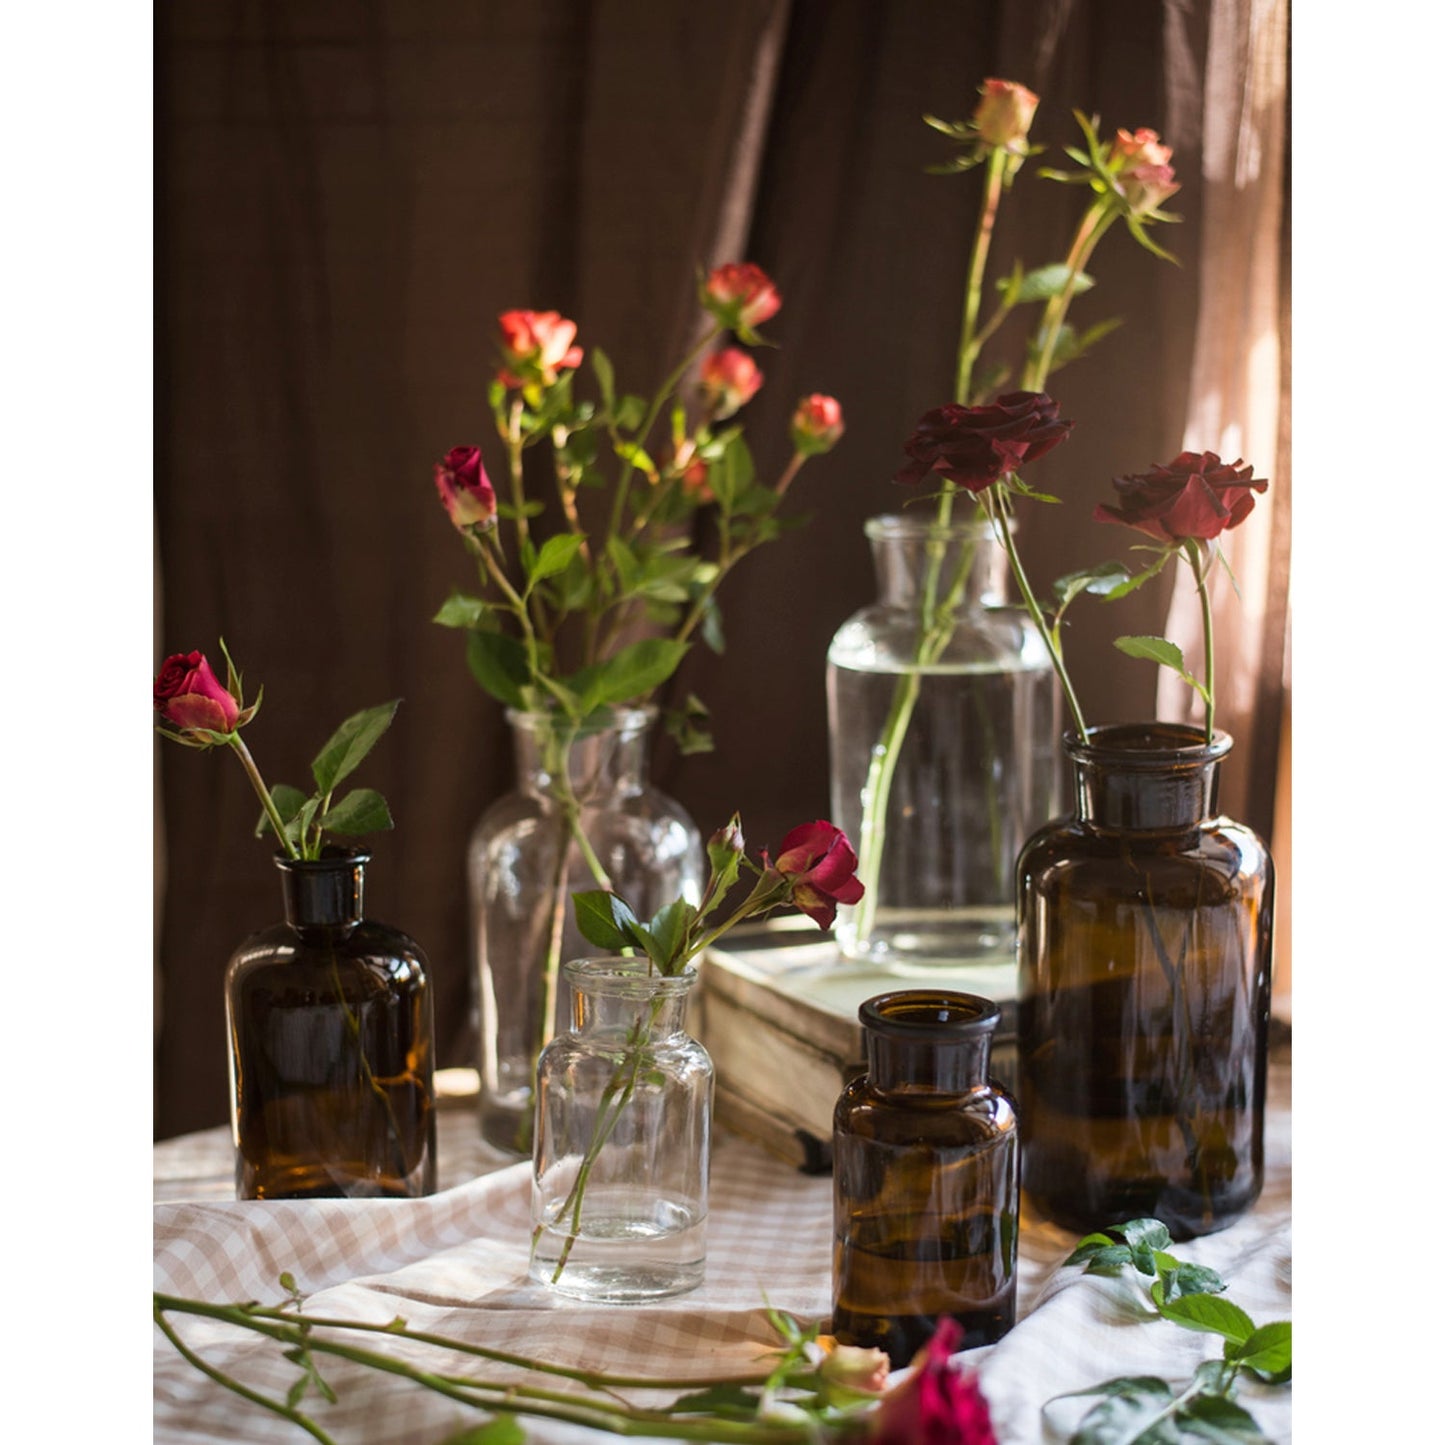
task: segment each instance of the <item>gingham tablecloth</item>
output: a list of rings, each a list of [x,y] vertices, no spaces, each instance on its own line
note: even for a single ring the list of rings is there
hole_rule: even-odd
[[[231,1196],[229,1137],[221,1129],[156,1146],[155,1289],[218,1303],[281,1301],[280,1274],[293,1274],[309,1313],[384,1323],[401,1314],[410,1327],[572,1364],[655,1376],[721,1376],[754,1370],[772,1340],[763,1301],[811,1323],[830,1309],[831,1180],[804,1176],[745,1140],[724,1134],[714,1141],[707,1279],[698,1292],[646,1307],[590,1306],[553,1297],[525,1280],[529,1226],[528,1166],[506,1163],[479,1141],[471,1112],[452,1110],[441,1114],[439,1193],[418,1201],[237,1202]],[[1055,1441],[1041,1408],[1050,1398],[1122,1375],[1151,1374],[1182,1382],[1201,1359],[1221,1353],[1218,1338],[1139,1318],[1116,1283],[1060,1268],[1074,1237],[1025,1217],[1020,1246],[1018,1324],[1000,1343],[965,1356],[978,1369],[1001,1445]],[[1228,1231],[1178,1247],[1180,1256],[1218,1269],[1230,1281],[1229,1296],[1259,1323],[1291,1316],[1290,1079],[1287,1063],[1271,1070],[1265,1192],[1254,1211]],[[435,1445],[481,1415],[420,1389],[338,1361],[323,1361],[323,1372],[340,1397],[334,1406],[310,1395],[305,1407],[339,1445]],[[210,1441],[301,1442],[309,1437],[296,1426],[228,1393],[183,1360],[157,1328],[154,1361],[155,1445]],[[181,1336],[208,1361],[273,1398],[282,1398],[298,1373],[274,1345],[210,1321],[176,1317]],[[1274,1442],[1291,1440],[1290,1387],[1245,1386],[1240,1397]],[[528,1439],[540,1442],[595,1442],[605,1437],[575,1427],[527,1421]],[[460,1359],[388,1338],[381,1346],[432,1368],[467,1368]],[[1087,1404],[1052,1406],[1047,1420],[1066,1426]]]

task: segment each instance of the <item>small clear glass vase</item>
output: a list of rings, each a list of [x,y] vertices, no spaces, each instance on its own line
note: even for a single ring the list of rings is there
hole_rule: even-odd
[[[573,1298],[632,1304],[683,1293],[700,1285],[704,1276],[713,1067],[706,1050],[684,1030],[687,998],[697,974],[690,968],[672,977],[653,972],[647,958],[615,958],[569,960],[564,970],[573,1003],[573,1027],[546,1046],[538,1062],[535,1142],[533,1158],[531,1278]]]
[[[645,918],[677,897],[699,902],[705,867],[700,834],[683,807],[646,782],[647,749],[654,708],[610,710],[603,721],[578,725],[556,715],[508,711],[516,751],[517,787],[490,806],[473,832],[468,851],[468,879],[480,1042],[480,1119],[482,1136],[495,1147],[523,1156],[531,1152],[535,1067],[541,1049],[566,1020],[560,971],[562,960],[587,953],[589,946],[576,929],[571,892],[607,887],[627,898]]]
[[[829,648],[827,672],[832,818],[855,844],[866,893],[858,906],[840,908],[834,932],[843,955],[883,965],[958,968],[972,963],[1010,961],[1015,943],[1014,864],[1023,842],[1058,810],[1060,769],[1060,694],[1043,640],[1022,609],[1006,605],[1007,555],[986,520],[940,524],[930,516],[889,516],[871,518],[865,525],[878,578],[879,598],[842,625]]]

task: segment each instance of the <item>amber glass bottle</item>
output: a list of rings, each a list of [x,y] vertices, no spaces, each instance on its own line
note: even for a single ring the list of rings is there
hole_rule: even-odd
[[[225,983],[238,1199],[421,1196],[435,1190],[435,1128],[432,1051],[432,1001],[422,949],[403,933],[362,918],[364,853],[327,849],[319,861],[279,859],[286,921],[249,938],[231,958]]]
[[[977,996],[940,989],[881,994],[860,1006],[868,1071],[845,1087],[834,1115],[834,1194],[833,1333],[841,1342],[884,1349],[895,1367],[905,1365],[929,1339],[940,1316],[952,1316],[964,1329],[964,1348],[996,1341],[1014,1324],[1019,1191],[1018,1128],[1012,1101],[987,1081],[989,1047],[1000,1013],[995,1003]]]
[[[1152,722],[1091,729],[1086,743],[1071,735],[1065,745],[1075,773],[1077,815],[1036,833],[1020,855],[1019,1103],[1024,1127],[1024,1196],[1045,1218],[1079,1233],[1137,1217],[1158,1217],[1178,1239],[1223,1229],[1246,1211],[1261,1192],[1273,890],[1273,869],[1263,844],[1251,830],[1217,814],[1218,765],[1232,746],[1227,734]]]

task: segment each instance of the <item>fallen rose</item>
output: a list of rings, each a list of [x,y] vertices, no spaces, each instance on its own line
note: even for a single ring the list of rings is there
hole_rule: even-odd
[[[915,1358],[910,1374],[884,1395],[872,1419],[869,1439],[881,1445],[997,1445],[987,1403],[973,1373],[954,1368],[950,1357],[961,1345],[964,1331],[952,1317],[943,1316],[927,1346]]]
[[[971,407],[950,403],[923,414],[903,448],[910,462],[896,474],[896,481],[913,486],[932,476],[953,482],[976,494],[1049,451],[1068,436],[1075,423],[1058,418],[1058,404],[1044,393],[1016,392],[1001,396],[993,403]]]
[[[579,367],[584,354],[582,348],[573,344],[577,329],[576,324],[554,311],[541,312],[519,309],[502,313],[498,318],[498,328],[504,363],[497,377],[506,387],[519,387],[530,384],[549,386],[555,383],[561,370]]]
[[[790,902],[824,928],[832,927],[838,905],[855,905],[864,895],[864,886],[856,876],[858,861],[855,851],[842,831],[830,822],[820,820],[795,827],[782,840],[777,861],[770,860],[766,851],[762,855],[764,866],[782,876],[790,886]]]
[[[726,347],[710,354],[703,362],[700,373],[700,385],[705,400],[714,418],[720,420],[730,417],[755,395],[763,383],[763,374],[749,355],[738,347]]]
[[[1190,539],[1206,542],[1239,525],[1255,507],[1253,492],[1264,493],[1268,484],[1265,479],[1253,479],[1253,468],[1240,461],[1224,465],[1217,453],[1181,452],[1170,464],[1155,464],[1148,472],[1114,478],[1112,483],[1119,494],[1119,505],[1097,504],[1094,520],[1128,525],[1166,543]]]
[[[454,526],[463,533],[477,527],[487,529],[495,525],[497,514],[496,495],[485,470],[480,449],[475,447],[454,447],[435,468],[435,482],[441,500]]]
[[[204,655],[197,650],[186,654],[175,654],[165,660],[153,686],[154,705],[165,721],[182,730],[200,729],[220,733],[233,731],[240,714],[240,705],[216,677]]]

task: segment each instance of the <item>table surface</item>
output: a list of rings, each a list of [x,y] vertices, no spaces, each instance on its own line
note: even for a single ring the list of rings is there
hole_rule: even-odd
[[[230,1131],[220,1127],[155,1145],[154,1274],[157,1291],[216,1303],[281,1302],[280,1274],[293,1274],[309,1313],[384,1323],[401,1314],[411,1327],[555,1361],[649,1376],[719,1376],[754,1371],[773,1339],[764,1301],[810,1324],[830,1311],[832,1180],[803,1174],[744,1139],[721,1132],[714,1140],[706,1281],[695,1293],[645,1306],[596,1306],[557,1298],[526,1280],[530,1171],[482,1142],[467,1094],[470,1070],[439,1075],[438,1193],[415,1201],[235,1201]],[[1200,1360],[1220,1355],[1220,1339],[1143,1317],[1123,1283],[1061,1268],[1076,1239],[1025,1212],[1020,1234],[1018,1324],[1001,1342],[966,1354],[990,1404],[999,1445],[1028,1445],[1067,1438],[1050,1428],[1077,1418],[1089,1401],[1043,1406],[1057,1396],[1124,1375],[1153,1375],[1182,1383]],[[1220,1270],[1231,1298],[1259,1323],[1291,1317],[1291,1074],[1287,1055],[1270,1066],[1265,1187],[1255,1210],[1227,1231],[1177,1247],[1179,1256]],[[333,1405],[309,1396],[305,1407],[339,1445],[434,1445],[481,1416],[464,1406],[340,1361],[323,1370],[340,1399]],[[234,1396],[187,1363],[157,1329],[154,1362],[154,1441],[160,1445],[213,1441],[298,1442],[308,1438],[299,1427]],[[183,1317],[178,1330],[208,1361],[274,1398],[282,1398],[298,1374],[274,1345],[215,1322]],[[1291,1389],[1243,1383],[1239,1397],[1274,1442],[1291,1440]],[[527,1420],[529,1441],[594,1442],[606,1437],[577,1427]]]

